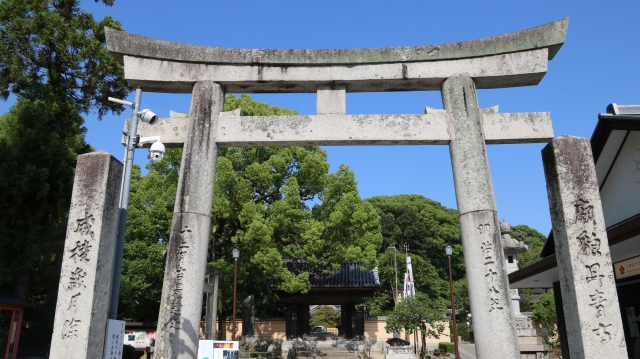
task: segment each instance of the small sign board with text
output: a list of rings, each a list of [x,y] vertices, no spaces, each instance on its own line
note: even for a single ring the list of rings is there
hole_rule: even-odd
[[[109,319],[107,326],[107,334],[105,340],[105,350],[104,359],[122,359],[122,355],[125,331],[125,321]]]
[[[640,256],[636,256],[638,257],[631,258],[614,264],[614,270],[615,276],[617,280],[632,277],[640,274]]]
[[[197,359],[239,359],[239,341],[222,341],[204,340],[200,340],[198,352]]]

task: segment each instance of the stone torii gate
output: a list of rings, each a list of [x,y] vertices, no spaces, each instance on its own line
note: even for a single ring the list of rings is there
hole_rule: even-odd
[[[338,145],[415,145],[434,144],[449,145],[452,164],[472,312],[475,325],[477,358],[516,358],[520,356],[502,248],[496,206],[485,144],[548,142],[554,137],[549,113],[498,113],[496,109],[480,110],[475,90],[537,85],[546,73],[548,64],[565,42],[568,18],[521,31],[478,40],[437,45],[372,49],[320,50],[271,50],[206,47],[167,42],[106,29],[108,50],[123,64],[128,82],[147,91],[193,94],[189,116],[166,119],[152,129],[140,123],[139,132],[142,136],[160,135],[167,146],[184,148],[164,279],[155,355],[158,359],[195,358],[197,350],[216,164],[219,146]],[[244,117],[222,113],[225,92],[270,93],[317,92],[317,116],[299,116]],[[409,91],[414,90],[441,90],[444,110],[427,109],[424,114],[388,115],[346,115],[346,92]]]

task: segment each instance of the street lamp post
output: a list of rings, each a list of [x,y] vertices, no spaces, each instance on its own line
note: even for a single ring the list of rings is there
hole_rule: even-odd
[[[234,260],[234,279],[233,300],[233,304],[232,337],[232,341],[235,341],[236,337],[236,306],[237,284],[237,265],[240,253],[240,249],[236,246],[232,249],[232,253]]]
[[[457,328],[456,319],[456,314],[454,294],[452,278],[451,258],[453,253],[453,246],[449,241],[445,247],[445,252],[448,258],[449,277],[450,287],[451,304],[453,329],[454,333],[454,338],[455,358],[460,359],[459,355],[458,344]]]

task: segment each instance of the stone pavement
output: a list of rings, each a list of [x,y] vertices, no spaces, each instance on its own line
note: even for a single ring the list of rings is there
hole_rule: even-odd
[[[458,347],[460,354],[460,358],[463,359],[476,359],[475,350],[475,344],[471,343],[464,343],[460,342],[458,343]]]

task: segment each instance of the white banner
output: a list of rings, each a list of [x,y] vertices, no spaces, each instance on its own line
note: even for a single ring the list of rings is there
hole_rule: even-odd
[[[405,277],[403,291],[403,298],[411,297],[415,297],[415,285],[412,270],[411,258],[408,255],[406,258],[406,262],[407,270],[405,274]]]

